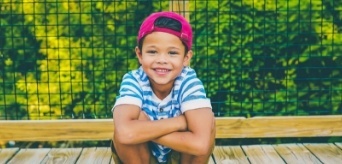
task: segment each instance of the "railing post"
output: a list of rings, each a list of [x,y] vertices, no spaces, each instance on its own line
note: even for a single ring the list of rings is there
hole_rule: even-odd
[[[172,11],[180,14],[184,17],[185,17],[188,22],[190,22],[189,11],[189,1],[187,0],[169,0],[169,11]],[[190,66],[190,63],[189,64]]]
[[[176,12],[184,16],[188,21],[190,20],[189,17],[189,1],[187,0],[169,0],[169,10],[175,12]]]

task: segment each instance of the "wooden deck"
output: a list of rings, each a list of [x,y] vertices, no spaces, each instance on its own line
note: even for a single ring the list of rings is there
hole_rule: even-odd
[[[342,137],[342,115],[328,115],[326,116],[271,116],[246,118],[240,117],[224,117],[216,118],[216,139],[222,139],[247,138],[269,138],[298,137]],[[216,146],[212,157],[209,163],[212,164],[248,163],[265,164],[293,163],[297,164],[307,163],[342,164],[342,144],[341,140],[336,140],[337,143],[299,143],[267,145]],[[111,140],[114,128],[112,119],[83,119],[81,120],[0,120],[0,142],[6,143],[8,141],[64,141]],[[21,164],[50,163],[61,163],[65,164],[74,163],[113,163],[109,147],[92,147],[90,148],[51,148],[29,149],[9,148],[11,149],[0,149],[0,164],[7,163]]]
[[[342,163],[342,143],[306,143],[302,144],[288,144],[266,145],[252,145],[230,146],[216,146],[212,157],[209,163],[212,164],[219,164],[242,163],[264,164],[299,163],[312,163],[317,164],[321,163],[328,164],[335,164]],[[74,163],[87,163],[91,164],[114,163],[111,159],[111,152],[109,147],[93,147],[89,148],[50,148],[28,149],[10,148],[4,149],[0,149],[0,164],[22,164],[45,163],[51,163],[56,164],[61,163],[65,164]]]

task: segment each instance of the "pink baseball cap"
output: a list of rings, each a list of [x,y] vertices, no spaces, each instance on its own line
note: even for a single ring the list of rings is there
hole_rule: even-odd
[[[182,16],[174,12],[162,11],[164,12],[159,12],[153,13],[146,18],[145,19],[141,25],[139,31],[137,40],[139,44],[139,42],[142,38],[151,33],[156,31],[163,32],[164,32],[178,36],[182,41],[187,46],[188,50],[191,50],[192,44],[192,28],[188,21]],[[180,32],[168,28],[162,27],[156,27],[155,25],[155,21],[161,17],[165,17],[177,20],[181,24],[181,28]]]

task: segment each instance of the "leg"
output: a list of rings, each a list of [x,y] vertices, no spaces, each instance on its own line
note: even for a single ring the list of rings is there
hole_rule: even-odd
[[[143,164],[150,163],[150,154],[149,150],[148,145],[149,144],[145,143],[134,145],[125,145],[114,141],[116,140],[114,138],[113,143],[113,149],[114,147],[113,153],[116,153],[119,158],[120,162],[120,163],[131,164]],[[115,161],[115,158],[113,154],[113,158]]]
[[[211,155],[211,153],[206,155],[200,156],[196,156],[188,154],[182,153],[181,156],[181,163],[184,164],[207,164]]]
[[[168,158],[168,160],[167,164],[179,164],[180,162],[180,158],[181,154],[180,153],[173,150],[172,150]]]

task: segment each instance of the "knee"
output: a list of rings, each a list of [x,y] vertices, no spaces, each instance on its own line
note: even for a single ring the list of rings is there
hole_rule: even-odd
[[[180,163],[185,164],[193,163],[194,164],[207,164],[209,160],[211,154],[207,155],[202,155],[198,156],[187,154],[182,153],[181,156]]]
[[[149,163],[150,159],[150,154],[147,143],[132,145],[120,144],[122,143],[116,142],[114,139],[113,144],[113,150],[112,151],[116,153],[119,159],[124,163],[135,163],[139,164],[140,163],[144,164],[145,163]]]

